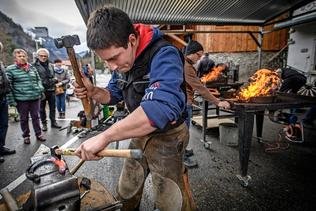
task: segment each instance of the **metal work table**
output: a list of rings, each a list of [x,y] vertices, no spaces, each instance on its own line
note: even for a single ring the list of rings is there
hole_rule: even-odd
[[[216,110],[216,114],[210,116],[208,115],[208,111],[210,110],[209,106],[209,102],[203,99],[202,106],[201,111],[202,109],[202,137],[201,141],[204,142],[206,148],[207,148],[211,145],[206,142],[206,137],[207,121],[208,119],[219,118],[228,118],[235,117],[234,111],[228,110],[224,110],[217,107],[210,108]],[[226,91],[233,88],[237,89],[244,84],[240,82],[225,83],[215,82],[209,82],[205,84],[207,88],[215,88],[222,94],[223,91]]]
[[[221,118],[229,118],[236,117],[236,114],[235,116],[234,111],[224,110],[223,110],[216,106],[217,107],[210,108],[209,106],[209,102],[203,99],[202,106],[202,134],[201,141],[204,142],[206,148],[210,147],[209,146],[208,142],[206,142],[206,131],[208,126],[207,121],[208,119]],[[211,109],[215,109],[216,113],[215,115],[208,115],[208,111]]]
[[[223,117],[231,116],[235,116],[238,123],[238,131],[239,133],[238,138],[240,169],[240,174],[236,176],[241,182],[243,186],[248,186],[251,177],[247,174],[248,172],[248,165],[250,153],[253,130],[254,121],[254,117],[256,114],[256,125],[257,137],[262,138],[262,134],[264,115],[264,110],[273,110],[295,108],[301,108],[315,106],[316,104],[316,98],[310,97],[300,96],[293,94],[278,93],[273,102],[269,103],[239,103],[237,102],[233,103],[233,107],[234,113]],[[202,139],[206,144],[205,140],[207,124],[208,102],[204,101],[202,118],[203,118],[202,133]],[[221,115],[218,116],[222,117]]]

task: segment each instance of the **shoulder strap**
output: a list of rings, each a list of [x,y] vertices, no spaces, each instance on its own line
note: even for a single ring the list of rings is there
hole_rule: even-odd
[[[161,38],[160,39],[148,45],[144,51],[137,57],[134,63],[133,67],[130,71],[126,73],[122,73],[122,79],[126,81],[127,85],[124,87],[128,87],[135,79],[144,78],[142,77],[149,73],[148,72],[149,67],[154,56],[162,47],[166,46],[171,45],[170,43],[165,40]]]
[[[184,57],[182,52],[172,44],[163,38],[160,38],[160,39],[156,41],[146,48],[148,49],[141,53],[147,55],[143,57],[148,61],[149,66],[152,60],[152,59],[155,55],[162,47],[171,46],[175,47],[178,51],[182,61],[183,65],[184,65],[185,62]]]

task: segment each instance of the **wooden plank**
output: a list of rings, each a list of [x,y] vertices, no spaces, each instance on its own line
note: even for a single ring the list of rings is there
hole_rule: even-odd
[[[208,119],[207,122],[207,129],[210,128],[214,128],[219,127],[219,124],[222,123],[234,123],[234,120],[231,118],[211,118],[213,119]],[[202,116],[198,115],[200,116],[193,116],[192,121],[196,125],[202,126]]]
[[[203,45],[206,52],[242,52],[257,51],[257,46],[249,34],[243,33],[199,33],[201,34],[196,34],[195,38]],[[287,30],[286,29],[277,31],[263,35],[263,50],[268,51],[277,51],[286,45],[288,37]],[[219,30],[222,31],[258,31],[260,27],[254,26],[221,26],[209,25],[211,26],[203,25],[196,26],[196,30],[213,31]],[[272,26],[264,27],[264,30],[272,30]],[[258,34],[254,33],[254,37],[258,37]]]

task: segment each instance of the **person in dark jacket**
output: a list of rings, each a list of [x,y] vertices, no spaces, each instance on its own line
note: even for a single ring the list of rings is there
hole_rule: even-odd
[[[56,121],[56,109],[55,88],[55,84],[59,81],[55,78],[54,69],[53,65],[49,63],[48,59],[49,57],[49,52],[48,50],[44,48],[39,48],[36,53],[37,57],[35,62],[34,65],[38,72],[42,81],[45,91],[44,93],[45,97],[41,100],[40,107],[40,116],[42,124],[42,129],[43,131],[47,131],[47,127],[46,106],[46,102],[48,102],[49,108],[49,117],[51,121],[51,127],[54,128],[60,128],[62,127],[58,125]]]
[[[144,156],[140,159],[125,159],[117,189],[118,199],[123,202],[123,210],[135,210],[139,208],[145,180],[151,171],[153,187],[155,198],[155,207],[160,210],[196,210],[193,199],[190,193],[187,174],[183,164],[183,154],[189,138],[188,128],[184,122],[186,114],[186,104],[184,88],[184,82],[183,61],[179,50],[163,39],[162,35],[158,28],[140,24],[133,25],[127,14],[115,7],[103,7],[93,12],[90,16],[87,26],[87,43],[89,48],[95,51],[100,58],[106,61],[113,72],[112,77],[107,87],[103,88],[94,86],[87,77],[83,76],[82,80],[85,87],[80,88],[76,83],[75,95],[80,98],[91,97],[96,101],[103,104],[115,104],[124,99],[130,114],[110,127],[102,133],[87,140],[78,147],[75,152],[77,156],[84,160],[96,160],[101,158],[96,155],[101,150],[107,147],[109,143],[132,138],[129,148],[139,149],[143,151]]]
[[[15,63],[7,67],[6,72],[9,81],[11,86],[11,90],[7,97],[9,105],[16,106],[20,116],[20,123],[22,131],[22,135],[25,144],[30,144],[29,116],[30,113],[35,134],[38,141],[46,141],[41,131],[39,119],[39,115],[40,99],[44,90],[42,83],[36,68],[27,62],[27,54],[25,50],[21,49],[15,49],[13,53],[15,59]]]
[[[86,64],[82,66],[82,72],[85,76],[89,78],[92,83],[93,83],[93,79],[94,71],[90,64]]]
[[[5,69],[3,64],[1,61],[1,57],[3,49],[3,45],[0,41],[0,162],[4,162],[5,160],[3,156],[6,155],[14,154],[15,150],[10,149],[6,147],[5,148],[5,143],[8,126],[8,106],[6,98],[6,96],[10,91],[10,84],[7,78],[5,73]]]
[[[302,86],[306,84],[306,76],[305,76],[301,73],[289,67],[290,68],[280,68],[276,70],[282,80],[282,82],[281,86],[279,90],[281,92],[288,92],[297,93],[297,92]]]
[[[203,75],[204,75],[210,72],[213,67],[215,66],[215,62],[209,58],[209,53],[205,53],[204,55],[198,64],[197,70],[197,74],[200,79]]]

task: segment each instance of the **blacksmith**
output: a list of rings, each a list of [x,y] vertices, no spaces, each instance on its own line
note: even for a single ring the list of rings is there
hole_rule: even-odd
[[[178,49],[164,40],[160,31],[156,28],[140,24],[133,24],[127,14],[117,8],[109,7],[104,7],[93,12],[90,17],[87,27],[87,41],[88,47],[95,51],[98,56],[107,62],[113,73],[109,84],[105,89],[93,86],[88,78],[82,78],[86,88],[79,88],[76,83],[75,93],[79,98],[91,97],[98,102],[105,104],[115,104],[124,99],[130,113],[127,117],[118,122],[102,133],[89,139],[80,145],[76,151],[77,155],[85,160],[95,160],[100,158],[96,156],[97,152],[107,147],[109,143],[132,138],[129,148],[143,149],[144,156],[142,160],[126,159],[122,170],[117,189],[118,197],[124,204],[123,210],[135,210],[139,207],[145,180],[150,172],[152,177],[155,200],[155,207],[161,210],[196,210],[191,196],[183,163],[183,154],[188,142],[189,132],[184,120],[186,115],[186,103],[184,85],[183,59]]]

